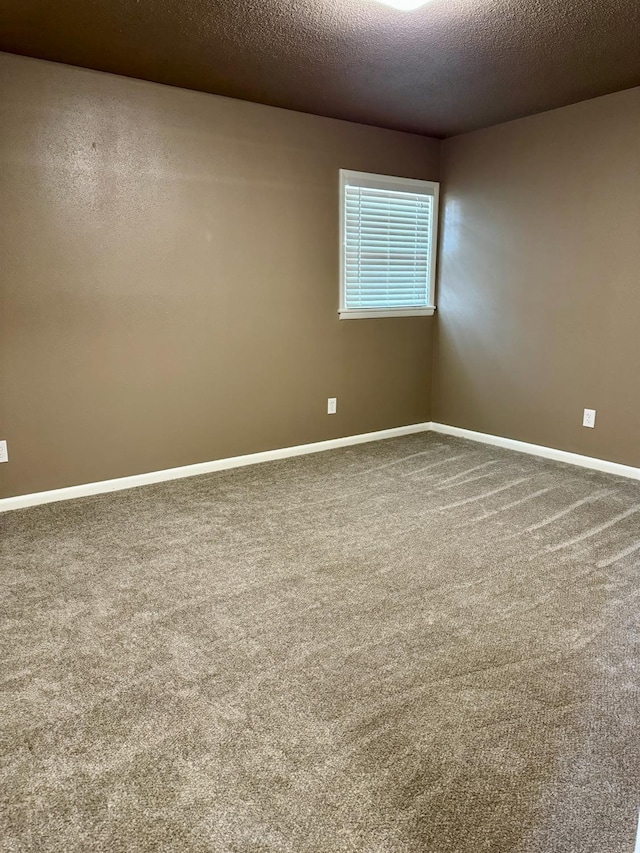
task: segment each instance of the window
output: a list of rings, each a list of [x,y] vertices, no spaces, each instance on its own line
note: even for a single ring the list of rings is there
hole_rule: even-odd
[[[339,315],[341,319],[379,317],[431,315],[434,311],[433,296],[434,292],[439,183],[340,170],[341,216],[341,270]]]

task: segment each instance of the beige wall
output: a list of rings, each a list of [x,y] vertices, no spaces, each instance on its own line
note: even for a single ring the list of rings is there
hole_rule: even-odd
[[[444,143],[444,198],[433,407],[429,412],[433,318],[338,321],[337,169],[344,168],[438,179],[439,144],[433,140],[0,54],[0,437],[9,440],[10,463],[0,466],[0,498],[430,419],[640,466],[640,88],[451,139]],[[599,410],[595,431],[580,426],[584,406]],[[324,414],[328,395],[340,398],[337,416]]]
[[[446,202],[443,220],[433,413],[437,421],[640,466],[640,88],[447,140],[443,146],[443,182]],[[582,428],[582,409],[597,408],[596,429]]]
[[[0,436],[9,440],[10,463],[0,466],[0,497],[48,489],[428,420],[432,318],[338,321],[338,168],[438,179],[439,143],[428,139],[8,55],[0,54]],[[326,415],[326,397],[338,396],[338,415]]]

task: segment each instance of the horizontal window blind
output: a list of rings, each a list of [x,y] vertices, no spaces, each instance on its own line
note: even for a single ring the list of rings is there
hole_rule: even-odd
[[[429,304],[432,220],[434,213],[434,199],[432,194],[346,184],[344,190],[344,251],[343,255],[344,307],[348,310],[425,307]]]

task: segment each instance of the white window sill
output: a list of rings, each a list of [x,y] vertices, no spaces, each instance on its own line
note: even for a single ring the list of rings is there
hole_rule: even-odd
[[[434,305],[416,308],[394,308],[372,309],[342,309],[338,312],[340,320],[353,319],[367,319],[397,317],[405,317],[432,316],[436,310]]]

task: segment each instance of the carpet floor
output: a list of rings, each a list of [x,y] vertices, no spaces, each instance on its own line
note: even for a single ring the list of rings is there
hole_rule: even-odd
[[[2,595],[2,786],[0,850],[63,853],[139,851],[265,853],[632,853],[640,801],[640,484],[430,433],[4,514],[0,519]]]

